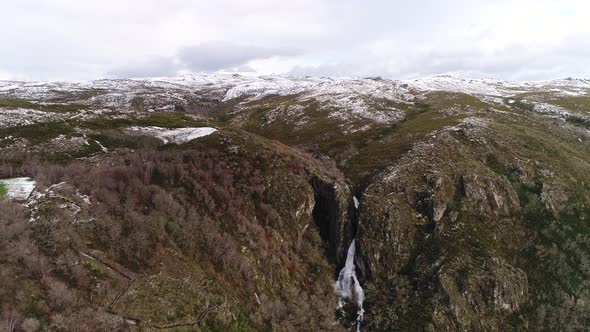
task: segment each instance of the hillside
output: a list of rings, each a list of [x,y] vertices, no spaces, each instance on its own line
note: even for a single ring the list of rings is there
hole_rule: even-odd
[[[568,79],[539,82],[512,82],[439,76],[403,81],[374,78],[328,78],[216,74],[189,74],[180,77],[76,82],[36,82],[0,81],[0,296],[3,322],[9,322],[15,331],[126,331],[130,330],[265,331],[584,331],[590,320],[590,80]]]

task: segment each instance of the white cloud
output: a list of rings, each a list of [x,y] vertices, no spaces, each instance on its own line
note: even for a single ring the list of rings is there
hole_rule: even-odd
[[[590,33],[590,24],[586,14],[590,11],[590,2],[578,0],[551,1],[547,0],[446,0],[391,1],[381,0],[326,0],[322,1],[236,0],[201,1],[173,0],[164,2],[156,0],[93,0],[85,1],[63,0],[20,0],[2,5],[0,68],[3,77],[26,79],[88,79],[105,77],[171,75],[180,70],[202,71],[247,69],[267,73],[285,73],[319,75],[379,76],[401,78],[442,73],[515,79],[538,79],[571,76],[590,77],[590,68],[587,64],[590,48],[586,38]]]

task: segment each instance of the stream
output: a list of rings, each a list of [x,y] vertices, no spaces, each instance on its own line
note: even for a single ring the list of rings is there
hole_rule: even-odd
[[[352,240],[348,250],[345,265],[340,272],[337,280],[335,284],[335,290],[338,296],[338,310],[344,306],[346,300],[356,300],[356,304],[358,309],[357,313],[357,317],[355,322],[356,326],[356,331],[360,332],[360,327],[363,319],[364,311],[363,307],[364,297],[364,292],[358,280],[355,269],[355,262],[354,260],[356,248],[356,238]],[[355,208],[358,208],[358,201],[356,197],[353,197]]]

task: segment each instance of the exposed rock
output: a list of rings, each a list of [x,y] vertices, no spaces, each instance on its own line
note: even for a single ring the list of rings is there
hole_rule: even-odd
[[[315,204],[313,210],[313,217],[320,230],[321,237],[327,242],[328,248],[328,257],[339,265],[343,264],[348,246],[348,244],[352,238],[351,211],[353,207],[352,197],[349,189],[340,183],[317,176],[313,176],[310,181],[315,193]]]
[[[525,272],[508,264],[500,258],[488,258],[482,262],[474,258],[468,258],[463,256],[454,258],[451,263],[442,267],[438,278],[444,300],[437,305],[441,311],[451,315],[452,319],[460,330],[499,330],[497,321],[505,319],[509,315],[521,308],[526,302],[528,298],[528,284]],[[436,315],[433,320],[436,327],[447,328],[448,320],[436,321],[442,317]]]
[[[398,297],[392,306],[397,313],[406,308],[433,308],[432,312],[407,311],[399,316],[395,325],[428,330],[501,330],[502,322],[512,313],[519,310],[528,300],[527,275],[523,270],[508,264],[503,258],[492,255],[491,248],[521,241],[524,237],[519,197],[506,177],[491,170],[482,161],[470,159],[470,148],[445,135],[438,135],[431,144],[418,145],[397,164],[367,188],[359,218],[361,222],[359,241],[370,272],[371,282],[378,287],[394,288]],[[401,281],[406,278],[414,281],[407,285]],[[381,312],[382,308],[368,308],[367,312],[374,310]],[[368,293],[367,300],[379,295]],[[423,322],[417,321],[416,315],[425,318]],[[420,297],[400,295],[414,293]]]
[[[509,182],[505,178],[494,175],[487,176],[475,175],[463,175],[464,193],[464,208],[483,217],[491,219],[505,216],[509,216],[520,210],[520,206],[518,197]]]
[[[553,183],[549,181],[544,181],[541,194],[541,199],[544,204],[548,209],[557,213],[561,212],[564,209],[568,199],[567,194],[559,184]]]

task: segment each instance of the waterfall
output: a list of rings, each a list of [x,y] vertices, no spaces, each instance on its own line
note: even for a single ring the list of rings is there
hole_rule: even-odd
[[[338,298],[338,310],[344,306],[346,300],[356,300],[357,310],[357,318],[355,322],[356,326],[356,331],[360,332],[360,327],[363,319],[364,311],[363,307],[364,297],[364,292],[358,280],[355,270],[355,261],[354,261],[356,249],[356,237],[351,242],[347,252],[347,256],[345,265],[340,272],[337,280],[334,285]],[[359,205],[359,200],[353,195],[353,201],[355,209],[358,209]]]
[[[335,284],[335,289],[339,298],[338,309],[343,307],[345,299],[356,299],[357,309],[356,330],[359,332],[361,323],[363,319],[364,309],[363,310],[364,292],[357,278],[355,270],[354,255],[355,257],[355,239],[353,239],[348,250],[346,262],[344,268],[340,271],[339,276]]]

